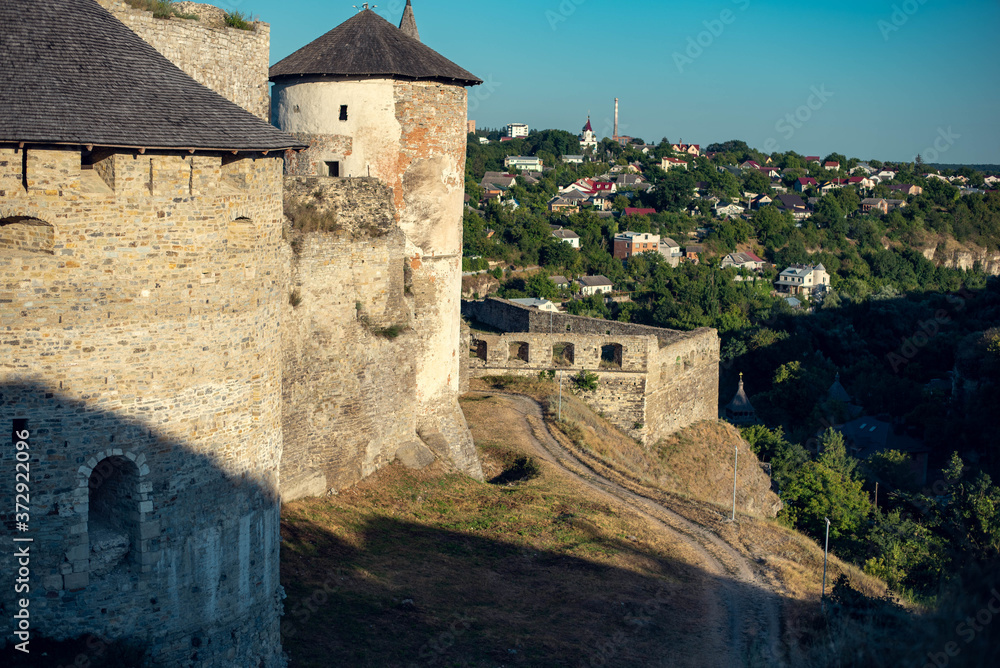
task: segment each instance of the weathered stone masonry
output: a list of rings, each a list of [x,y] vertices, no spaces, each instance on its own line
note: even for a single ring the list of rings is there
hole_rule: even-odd
[[[597,410],[603,413],[618,427],[640,441],[649,445],[699,420],[715,418],[718,393],[719,338],[711,328],[683,332],[541,311],[491,297],[484,301],[463,301],[463,314],[475,321],[509,333],[495,336],[474,331],[469,338],[467,363],[472,377],[502,374],[536,376],[540,371],[561,370],[567,375],[585,370],[597,373],[600,379],[598,390],[584,394],[584,398]]]
[[[168,20],[154,18],[152,13],[132,8],[122,0],[96,0],[139,36],[195,80],[264,120],[269,120],[270,97],[267,81],[269,61],[269,24],[257,22],[253,31],[225,27],[208,27],[204,21],[175,18]],[[201,5],[209,10],[219,11],[213,7]]]
[[[118,152],[95,156],[93,169],[81,169],[81,150],[0,148],[0,220],[33,220],[48,228],[48,246],[0,249],[0,424],[22,420],[32,436],[33,579],[40,593],[32,598],[33,627],[65,637],[93,633],[107,637],[135,636],[146,640],[154,657],[171,665],[196,655],[204,665],[279,665],[278,469],[281,450],[280,311],[287,298],[281,254],[281,158]],[[3,448],[0,469],[14,471],[12,448]],[[14,573],[10,551],[2,552],[0,570]]]

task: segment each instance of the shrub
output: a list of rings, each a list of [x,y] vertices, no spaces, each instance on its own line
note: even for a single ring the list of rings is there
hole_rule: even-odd
[[[227,26],[243,30],[252,31],[256,29],[254,16],[249,14],[245,14],[239,11],[226,12],[224,19]]]
[[[571,378],[571,380],[575,386],[582,391],[592,391],[597,390],[599,378],[597,374],[582,369],[580,372]]]
[[[192,14],[184,14],[178,11],[173,5],[173,0],[126,0],[127,4],[134,8],[145,11],[149,11],[153,13],[154,18],[164,19],[177,18],[199,20],[199,16]]]

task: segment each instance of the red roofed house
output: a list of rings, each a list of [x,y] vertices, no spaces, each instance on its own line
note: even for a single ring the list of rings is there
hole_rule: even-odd
[[[675,167],[680,167],[686,170],[687,168],[687,162],[676,158],[668,157],[664,157],[661,161],[661,167],[664,171],[668,171]]]
[[[700,145],[692,144],[675,144],[671,147],[673,151],[681,153],[686,153],[695,156],[700,156]]]
[[[819,184],[816,179],[811,177],[804,177],[798,179],[795,185],[795,189],[800,192],[804,192],[809,186],[815,187]]]
[[[628,207],[630,208],[625,208],[624,212],[627,217],[636,216],[649,215],[653,215],[657,213],[655,209],[651,208],[636,208]]]
[[[818,156],[806,156],[804,160],[808,163],[806,164],[812,163],[821,164],[821,158]]]
[[[836,161],[829,161],[823,164],[825,169],[836,171],[839,171],[840,167],[840,163]]]

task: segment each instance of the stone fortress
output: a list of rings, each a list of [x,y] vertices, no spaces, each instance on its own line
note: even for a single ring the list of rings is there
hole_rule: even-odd
[[[279,517],[281,501],[348,486],[398,457],[419,466],[438,457],[474,477],[483,477],[459,404],[461,223],[465,146],[465,87],[480,81],[417,41],[411,7],[404,32],[366,9],[289,60],[275,75],[278,130],[267,123],[268,32],[262,23],[253,32],[153,17],[116,0],[5,0],[0,10],[0,424],[30,436],[30,523],[24,534],[15,525],[14,483],[0,487],[4,544],[16,535],[33,537],[30,600],[32,638],[127,638],[147,648],[157,665],[280,667],[280,646]],[[295,229],[282,214],[297,207],[316,211],[326,231]],[[0,449],[0,467],[14,478],[14,442]],[[0,600],[6,618],[12,621],[18,598],[9,586]],[[16,573],[12,549],[0,554],[1,572]],[[336,55],[346,44],[361,54],[351,62]],[[330,178],[329,163],[342,162],[341,178]]]
[[[0,11],[0,425],[30,436],[30,523],[24,534],[16,528],[14,484],[0,485],[0,537],[31,536],[31,638],[122,637],[147,647],[156,666],[283,666],[279,627],[284,594],[279,581],[280,503],[349,486],[396,459],[417,467],[436,459],[481,480],[481,468],[457,399],[469,357],[461,335],[461,233],[466,130],[466,88],[482,82],[421,43],[409,1],[399,29],[367,9],[269,69],[268,25],[247,32],[208,21],[155,19],[120,0],[3,0]],[[700,335],[690,358],[707,370],[713,352],[710,337]],[[13,480],[17,455],[12,441],[0,449],[0,468]],[[0,607],[9,620],[18,606],[12,588],[5,588]],[[666,419],[675,425],[698,414],[689,403]],[[0,573],[16,572],[12,549],[0,552]],[[184,10],[207,15],[219,10],[184,2]],[[646,369],[660,344],[646,339]],[[633,369],[631,342],[622,363]]]
[[[597,390],[582,393],[583,399],[620,429],[647,446],[697,421],[715,419],[717,415],[720,342],[716,330],[704,329],[685,332],[543,311],[498,298],[488,298],[482,301],[463,301],[463,314],[472,322],[498,333],[468,332],[469,377],[500,375],[536,376],[543,371],[557,370],[567,378],[584,370],[596,374],[599,379]]]

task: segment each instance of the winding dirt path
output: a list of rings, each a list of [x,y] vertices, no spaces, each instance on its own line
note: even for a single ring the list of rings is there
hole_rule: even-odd
[[[712,531],[688,519],[664,502],[643,496],[599,474],[561,445],[549,430],[540,404],[528,396],[505,393],[480,392],[507,403],[511,409],[523,417],[533,437],[533,444],[538,456],[555,465],[577,482],[627,505],[692,550],[701,562],[702,567],[711,577],[706,580],[718,585],[706,592],[706,606],[712,615],[713,636],[717,638],[718,648],[705,649],[719,658],[719,667],[732,666],[768,667],[785,665],[780,648],[780,619],[776,595],[765,586],[751,562]]]

